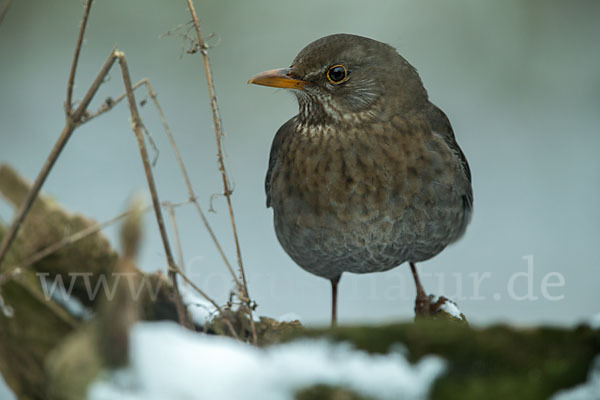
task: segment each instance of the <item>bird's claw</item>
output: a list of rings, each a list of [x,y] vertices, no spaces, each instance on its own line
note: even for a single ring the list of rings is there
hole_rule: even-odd
[[[438,313],[443,305],[450,300],[442,295],[438,297],[433,295],[417,295],[415,302],[415,313],[417,318],[431,317]]]

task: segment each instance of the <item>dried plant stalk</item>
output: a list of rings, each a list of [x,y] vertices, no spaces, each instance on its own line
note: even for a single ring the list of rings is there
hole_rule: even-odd
[[[148,93],[152,100],[159,114],[162,123],[170,143],[173,148],[188,191],[188,194],[196,209],[205,227],[215,246],[233,279],[239,292],[242,287],[240,282],[231,265],[223,249],[197,199],[198,197],[194,190],[178,146],[166,119],[164,112],[158,100],[157,95],[149,81],[144,78],[131,87],[134,90],[143,85],[147,87]],[[99,116],[109,111],[113,108],[126,97],[127,93],[124,93],[117,98],[107,100],[96,113],[92,114],[91,119]]]
[[[240,273],[242,280],[242,288],[239,292],[239,297],[246,305],[250,319],[254,344],[257,340],[256,330],[252,314],[252,306],[248,291],[248,287],[241,252],[237,231],[231,197],[231,193],[224,160],[222,145],[223,130],[218,108],[208,53],[206,44],[201,33],[199,22],[192,0],[187,0],[187,4],[192,18],[198,42],[198,46],[202,55],[205,69],[206,78],[209,90],[210,100],[216,137],[219,167],[222,177],[224,190],[224,194],[227,200],[228,207],[233,233]]]
[[[157,190],[152,171],[142,129],[142,123],[137,108],[126,58],[124,53],[115,49],[114,53],[120,64],[125,88],[127,93],[127,97],[132,120],[132,128],[137,139],[139,148],[154,208],[155,214],[169,267],[169,273],[173,286],[173,294],[178,313],[178,317],[181,324],[187,327],[191,327],[187,320],[185,309],[182,302],[177,283],[177,274],[178,268],[175,263],[169,242],[165,226]]]

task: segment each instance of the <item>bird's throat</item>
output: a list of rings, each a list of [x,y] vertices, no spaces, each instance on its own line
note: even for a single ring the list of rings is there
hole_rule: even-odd
[[[355,126],[358,124],[366,124],[375,120],[382,110],[379,102],[373,104],[369,108],[358,111],[345,110],[342,106],[338,104],[331,98],[321,99],[315,99],[307,97],[299,97],[299,112],[297,117],[298,125],[302,131],[309,127],[308,132],[319,133],[317,132],[325,133],[329,130],[323,127],[333,126],[337,129],[341,129],[347,126]]]

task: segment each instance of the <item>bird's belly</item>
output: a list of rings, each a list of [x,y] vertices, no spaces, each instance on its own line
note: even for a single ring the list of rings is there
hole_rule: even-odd
[[[322,222],[332,219],[304,214],[300,214],[293,220],[275,211],[275,229],[279,240],[282,246],[295,262],[305,269],[314,274],[328,278],[333,278],[345,271],[359,273],[382,271],[392,268],[403,262],[406,258],[402,250],[396,244],[391,231],[394,223],[381,221],[365,225],[352,224],[352,226],[333,223],[326,224]]]
[[[453,226],[458,226],[461,217],[458,212],[445,211],[442,216],[438,211],[435,220],[426,218],[427,210],[410,208],[403,210],[401,219],[393,215],[398,213],[374,212],[370,219],[357,219],[350,222],[342,221],[335,215],[326,215],[300,211],[293,213],[281,212],[275,207],[274,223],[277,236],[283,248],[301,267],[317,275],[329,278],[335,277],[343,272],[362,273],[384,271],[397,266],[406,261],[418,262],[431,258],[443,250],[452,240]]]
[[[315,176],[312,185],[299,185],[298,181],[282,179],[286,174],[275,174],[273,182],[273,202],[275,230],[281,245],[297,264],[312,273],[329,279],[345,272],[362,273],[384,271],[408,261],[419,262],[435,256],[460,234],[455,231],[461,224],[464,212],[461,201],[451,188],[440,188],[438,183],[433,182],[424,186],[422,181],[413,189],[407,184],[404,191],[398,191],[398,187],[390,182],[378,180],[377,176],[367,177],[372,184],[349,188],[342,173],[337,178],[339,184],[329,185]]]
[[[301,267],[320,276],[331,278],[345,271],[360,273],[388,270],[406,261],[418,262],[433,257],[464,232],[463,173],[455,157],[443,142],[431,136],[428,130],[417,127],[409,128],[405,135],[390,127],[361,131],[348,131],[336,136],[335,132],[315,138],[296,135],[282,145],[282,153],[287,155],[273,169],[270,191],[277,237],[285,250]]]

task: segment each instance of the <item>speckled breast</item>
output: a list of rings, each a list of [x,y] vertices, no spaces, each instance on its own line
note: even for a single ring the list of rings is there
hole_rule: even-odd
[[[443,140],[432,133],[427,121],[419,119],[409,120],[395,115],[387,121],[356,129],[351,126],[297,126],[296,134],[287,136],[282,144],[279,160],[274,166],[271,184],[271,195],[276,233],[283,248],[301,267],[319,276],[333,278],[344,272],[362,273],[388,270],[406,261],[421,261],[432,257],[461,235],[460,228],[464,214],[461,191],[455,185],[461,174],[459,163]]]

